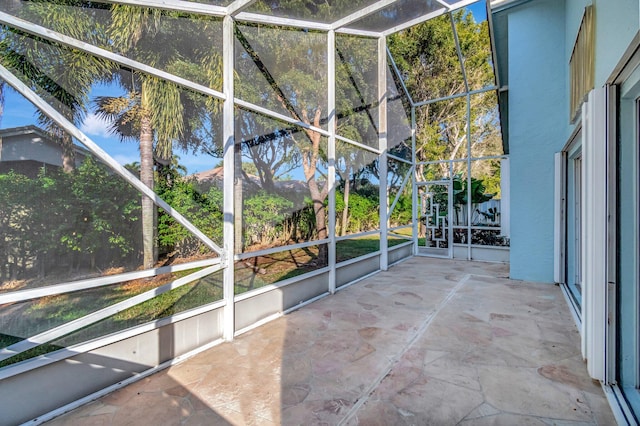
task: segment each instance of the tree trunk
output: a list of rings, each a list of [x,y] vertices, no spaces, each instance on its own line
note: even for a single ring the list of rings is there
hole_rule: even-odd
[[[345,182],[344,193],[343,200],[344,198],[344,207],[342,215],[342,221],[341,234],[342,236],[346,235],[347,231],[348,221],[348,210],[351,181],[350,178],[350,167],[348,167],[347,170]]]
[[[233,178],[234,186],[234,238],[235,242],[234,253],[242,253],[244,249],[243,216],[243,204],[244,200],[243,187],[242,158],[241,144],[236,143],[234,147],[235,160],[234,165],[235,170]],[[228,177],[224,176],[226,180]]]
[[[75,153],[72,139],[70,135],[66,133],[64,133],[61,139],[62,156],[63,170],[66,174],[72,172],[75,168]]]
[[[156,219],[157,215],[154,201],[143,194],[142,199],[142,220],[143,254],[143,268],[148,269],[154,267],[157,260],[156,233]],[[153,132],[151,124],[151,117],[145,113],[141,119],[140,141],[140,154],[141,158],[140,167],[140,180],[148,187],[153,190],[154,186],[153,142]]]
[[[318,187],[316,180],[310,180],[309,185],[310,193],[313,201],[313,205],[316,224],[317,237],[320,241],[326,239],[328,235],[326,224],[326,210],[324,204],[324,199],[326,196]],[[326,244],[320,244],[318,255],[319,266],[326,266],[328,263],[328,249]]]

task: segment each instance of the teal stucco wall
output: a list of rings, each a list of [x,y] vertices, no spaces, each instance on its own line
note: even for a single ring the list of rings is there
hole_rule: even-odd
[[[596,58],[595,75],[595,87],[602,87],[605,83],[620,60],[639,28],[639,0],[594,0],[596,27],[595,54]]]
[[[553,238],[554,172],[553,154],[561,150],[574,129],[569,116],[569,61],[585,7],[591,4],[595,5],[596,50],[595,87],[603,86],[638,30],[640,17],[638,0],[537,0],[523,3],[506,11],[508,18],[508,65],[509,139],[512,170],[511,183],[511,278],[545,282],[553,282]]]
[[[511,278],[542,282],[553,282],[554,239],[554,153],[561,150],[569,136],[566,74],[565,35],[565,2],[556,0],[537,0],[511,10],[508,17],[509,39],[509,129],[511,172],[511,241],[510,258]]]

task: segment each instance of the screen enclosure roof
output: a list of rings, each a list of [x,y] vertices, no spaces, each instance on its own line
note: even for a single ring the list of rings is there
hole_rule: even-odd
[[[195,1],[173,0],[112,0],[111,3],[137,4],[141,6],[188,11],[216,16],[231,15],[235,18],[242,21],[303,28],[368,36],[376,36],[389,35],[448,12],[476,2],[476,0],[308,0],[301,2],[293,2],[277,0],[199,0]]]

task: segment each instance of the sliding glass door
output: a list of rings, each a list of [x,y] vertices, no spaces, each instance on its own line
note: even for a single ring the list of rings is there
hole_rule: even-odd
[[[618,276],[617,295],[617,337],[617,359],[616,372],[618,384],[637,418],[640,413],[640,302],[639,277],[640,230],[639,226],[640,206],[638,194],[639,189],[640,167],[639,149],[640,143],[640,70],[636,70],[621,86],[619,112],[618,178],[618,223],[617,272]]]

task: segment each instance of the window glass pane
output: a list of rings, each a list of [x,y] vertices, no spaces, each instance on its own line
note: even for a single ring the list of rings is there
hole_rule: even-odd
[[[400,71],[401,76],[415,102],[437,99],[465,92],[465,87],[450,20],[449,15],[445,14],[392,35],[388,39],[388,45],[391,53]]]
[[[496,91],[481,93],[470,96],[471,106],[471,155],[475,158],[489,156],[501,155],[504,153],[502,140],[502,136]]]
[[[290,2],[279,0],[258,0],[245,10],[249,12],[271,15],[287,18],[300,19],[310,21],[315,21],[325,23],[330,23],[358,11],[359,9],[375,3],[378,0],[364,0],[344,1],[328,0],[321,2]]]
[[[443,6],[434,0],[400,0],[390,5],[349,25],[349,28],[380,32],[413,20],[435,11],[439,9],[444,11]]]
[[[490,246],[499,247],[509,247],[509,238],[502,235],[499,229],[471,229],[471,244],[476,245]]]
[[[236,24],[236,54],[235,63],[236,81],[235,89],[237,97],[314,126],[326,128],[327,122],[327,34],[297,29],[247,24]]]
[[[345,235],[379,229],[379,181],[377,155],[347,143],[336,141],[336,170],[337,174],[336,207],[336,234]]]
[[[223,278],[223,272],[219,271],[164,293],[142,303],[126,309],[108,318],[52,342],[52,344],[66,347],[150,322],[155,321],[221,300],[223,296],[222,284]],[[185,275],[193,271],[179,273]]]
[[[110,4],[94,2],[71,2],[58,0],[41,2],[25,1],[0,2],[0,10],[11,13],[22,18],[61,33],[192,81],[222,91],[222,20],[215,17],[120,4]],[[85,62],[83,66],[91,66]]]
[[[337,131],[339,135],[369,146],[377,148],[379,145],[378,136],[379,114],[377,73],[378,43],[376,39],[364,38],[337,34],[336,39],[336,97],[337,119]]]
[[[492,232],[472,232],[472,243],[487,245],[508,245],[508,241],[500,238],[501,197],[500,182],[500,159],[493,160],[471,161],[472,178],[469,183],[466,173],[460,173],[454,177],[454,214],[453,223],[454,227],[460,226],[485,227]],[[457,242],[466,243],[470,240],[465,227],[464,229],[454,229],[454,234]],[[469,211],[469,196],[471,201]]]
[[[299,242],[327,238],[326,202],[328,194],[327,175],[326,138],[317,133],[238,108],[236,114],[236,200],[238,213],[236,227],[242,230],[242,235],[237,235],[238,251],[252,251]]]
[[[370,235],[361,237],[357,237],[345,240],[338,241],[336,244],[336,260],[338,263],[380,251],[380,236],[379,235]]]
[[[328,263],[326,254],[328,249],[326,244],[283,251],[271,254],[252,257],[235,263],[235,294],[239,294],[272,284],[326,267]]]

